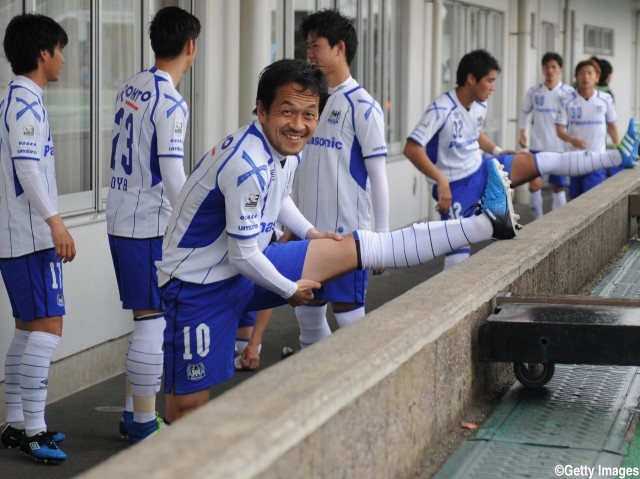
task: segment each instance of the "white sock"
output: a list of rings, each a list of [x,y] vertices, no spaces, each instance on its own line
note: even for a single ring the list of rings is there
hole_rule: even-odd
[[[534,218],[537,219],[543,216],[543,203],[542,194],[541,190],[537,190],[533,191],[529,190],[530,196],[530,207],[534,214]]]
[[[554,210],[563,206],[567,203],[565,190],[561,191],[555,192],[552,193],[552,210]]]
[[[550,174],[561,176],[581,176],[600,169],[618,166],[622,163],[622,157],[620,151],[616,149],[600,153],[588,151],[576,151],[560,153],[548,152],[538,153],[534,155],[534,160],[541,175]]]
[[[338,324],[341,329],[355,322],[361,318],[365,316],[365,306],[363,305],[355,309],[347,311],[335,312],[334,310],[334,315]]]
[[[26,436],[32,436],[47,430],[44,414],[48,388],[48,379],[50,364],[53,353],[60,341],[60,336],[40,331],[34,331],[29,334],[27,343],[23,353],[20,368],[20,381]]]
[[[326,318],[327,304],[319,306],[299,306],[295,308],[295,313],[300,329],[300,334],[299,339],[301,348],[307,347],[317,342],[326,337],[332,335]]]
[[[451,254],[447,254],[445,257],[443,270],[446,270],[464,261],[470,257],[470,249],[466,248],[462,248]]]
[[[357,234],[360,241],[360,250],[362,267],[370,269],[377,268],[394,268],[414,266],[425,263],[445,254],[471,244],[491,239],[493,232],[493,227],[486,215],[482,214],[466,218],[453,220],[418,223],[406,228],[386,233],[376,233],[358,229]]]
[[[29,332],[17,329],[15,329],[13,337],[8,349],[5,361],[5,393],[6,415],[6,422],[17,428],[24,429],[24,418],[21,395],[20,380],[20,367],[22,356],[28,340]],[[17,425],[22,427],[16,427]]]
[[[154,398],[160,387],[163,370],[163,353],[162,349],[165,324],[164,316],[158,318],[134,321],[134,329],[127,358],[127,374],[130,380],[134,406],[134,421],[142,423],[155,419],[155,401],[148,398]],[[137,403],[148,405],[144,410],[138,410]],[[137,398],[145,398],[141,401],[137,401]]]

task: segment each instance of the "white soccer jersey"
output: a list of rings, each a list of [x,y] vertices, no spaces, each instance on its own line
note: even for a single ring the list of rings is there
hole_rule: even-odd
[[[154,67],[139,73],[128,80],[118,94],[115,104],[115,122],[112,135],[111,175],[106,212],[108,234],[130,238],[151,238],[163,235],[171,212],[171,207],[164,191],[159,163],[160,157],[170,157],[182,162],[184,155],[184,140],[188,117],[187,105],[174,86],[170,75]]]
[[[531,117],[530,132],[530,141],[529,150],[536,151],[562,152],[566,148],[563,140],[558,137],[556,127],[556,116],[563,101],[571,97],[575,90],[569,85],[560,82],[551,90],[542,83],[529,89],[526,94],[520,118],[520,129],[526,129]]]
[[[189,283],[205,284],[223,280],[239,274],[236,268],[228,263],[228,236],[243,239],[258,237],[259,251],[264,251],[270,241],[283,200],[290,195],[295,172],[300,161],[298,156],[289,156],[281,161],[279,155],[273,152],[265,139],[260,123],[255,121],[227,137],[202,159],[188,178],[176,202],[163,243],[163,259],[156,263],[160,286],[174,277]]]
[[[17,178],[14,165],[15,160],[36,161],[45,187],[52,205],[57,211],[57,187],[55,177],[54,151],[48,117],[42,101],[43,90],[31,80],[19,75],[0,95],[0,116],[2,120],[0,128],[0,173],[1,177],[0,196],[0,258],[13,258],[53,247],[50,229],[44,220],[32,207]]]
[[[487,107],[485,102],[474,102],[468,110],[461,105],[454,89],[437,97],[427,108],[418,124],[408,138],[422,146],[430,160],[443,172],[449,182],[457,181],[468,176],[473,173],[480,167],[482,160],[482,153],[479,146],[478,138],[487,114]]]
[[[383,112],[380,105],[350,76],[345,82],[333,89],[320,117],[317,130],[303,150],[302,160],[296,176],[293,198],[301,212],[320,231],[332,230],[341,234],[358,229],[371,229],[371,188],[365,164],[366,159],[387,156]]]
[[[606,152],[607,124],[617,121],[617,115],[611,94],[596,90],[588,100],[575,92],[563,104],[559,110],[556,123],[566,126],[569,134],[576,136],[586,141],[588,150],[596,152]],[[575,150],[574,146],[567,144],[571,150]]]

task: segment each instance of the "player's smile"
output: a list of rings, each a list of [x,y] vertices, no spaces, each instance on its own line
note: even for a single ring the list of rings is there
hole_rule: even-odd
[[[294,155],[299,153],[315,131],[318,123],[319,111],[319,97],[310,91],[304,90],[300,85],[292,83],[281,86],[277,90],[276,95],[268,111],[265,111],[264,106],[259,102],[257,110],[259,120],[262,125],[266,138],[274,149],[282,155]]]

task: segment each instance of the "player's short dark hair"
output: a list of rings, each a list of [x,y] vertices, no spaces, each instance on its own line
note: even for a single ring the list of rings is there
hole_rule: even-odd
[[[63,47],[67,45],[68,39],[66,32],[58,23],[51,18],[40,14],[28,13],[14,16],[6,27],[3,44],[5,55],[11,66],[13,73],[17,75],[29,73],[37,69],[40,52],[47,50],[53,56],[57,46]]]
[[[152,48],[156,58],[165,59],[169,59],[176,58],[181,52],[188,41],[196,39],[200,33],[201,25],[197,17],[178,7],[171,6],[160,9],[155,15],[149,24],[148,29]]]
[[[341,39],[345,44],[345,54],[347,62],[350,65],[356,54],[358,45],[358,41],[353,19],[344,15],[339,11],[335,9],[324,9],[308,15],[303,18],[299,27],[299,32],[305,40],[310,32],[327,39],[330,47],[334,47]]]
[[[498,61],[490,53],[483,49],[478,49],[465,54],[459,62],[456,74],[456,84],[459,86],[463,86],[466,82],[468,74],[472,74],[476,81],[480,81],[484,77],[489,74],[490,71],[494,70],[499,73],[501,71]]]
[[[599,79],[598,86],[608,86],[607,80],[609,76],[613,73],[613,68],[610,62],[605,59],[594,56],[590,58],[595,61],[599,64],[601,71],[600,77]]]
[[[564,67],[563,66],[563,59],[561,55],[557,53],[553,52],[548,52],[544,54],[542,58],[541,65],[544,66],[551,61],[556,61],[560,68]]]
[[[298,59],[283,59],[275,62],[264,68],[260,75],[257,89],[256,104],[260,101],[265,110],[269,110],[276,96],[277,89],[284,85],[294,83],[300,85],[304,91],[310,91],[318,95],[320,100],[319,111],[321,112],[328,96],[328,84],[325,76],[318,68],[304,60]],[[254,114],[258,111],[254,109]]]

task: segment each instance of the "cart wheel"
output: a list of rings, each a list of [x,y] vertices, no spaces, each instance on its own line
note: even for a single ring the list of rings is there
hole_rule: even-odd
[[[553,377],[555,370],[555,363],[538,363],[516,362],[514,364],[514,374],[519,382],[526,387],[533,388],[540,388],[549,382]]]

